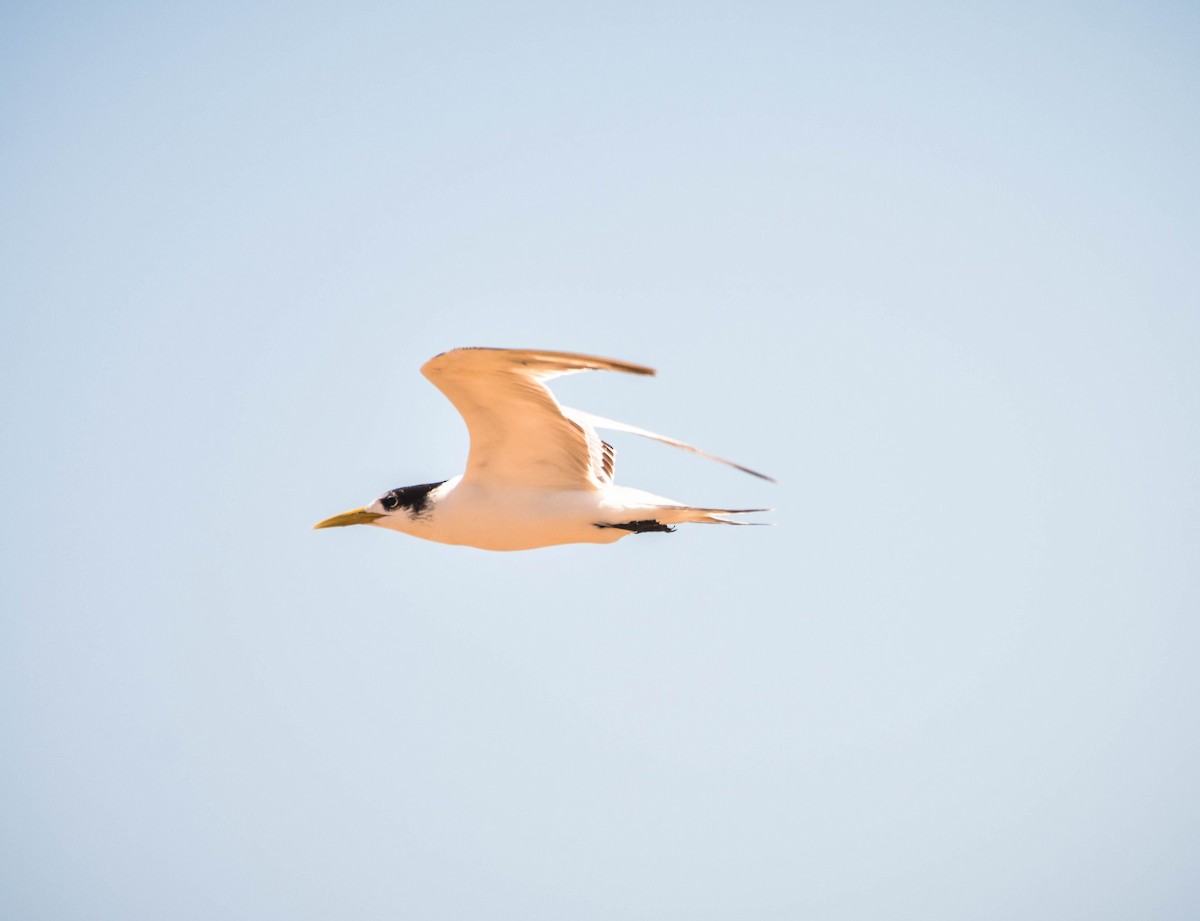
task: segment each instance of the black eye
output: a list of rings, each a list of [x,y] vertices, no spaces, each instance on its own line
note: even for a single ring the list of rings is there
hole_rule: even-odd
[[[393,492],[389,492],[380,499],[380,502],[383,508],[388,511],[394,510],[399,504],[399,497]]]

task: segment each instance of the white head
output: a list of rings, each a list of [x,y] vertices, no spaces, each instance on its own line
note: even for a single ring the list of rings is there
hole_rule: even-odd
[[[427,518],[436,502],[438,488],[448,481],[397,488],[389,491],[366,506],[325,519],[315,525],[316,529],[362,524],[368,524],[400,531],[409,532]]]

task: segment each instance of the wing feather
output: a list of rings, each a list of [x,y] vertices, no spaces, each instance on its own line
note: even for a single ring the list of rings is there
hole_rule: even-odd
[[[604,475],[603,448],[593,428],[588,422],[568,417],[544,382],[559,376],[585,370],[607,370],[646,375],[655,374],[651,368],[596,356],[561,352],[481,348],[464,348],[442,353],[421,366],[422,373],[449,399],[464,419],[470,435],[470,449],[463,482],[493,483],[530,488],[597,488],[608,480]]]
[[[596,489],[613,482],[614,450],[597,435],[596,428],[606,428],[655,440],[729,466],[773,483],[772,477],[676,439],[559,404],[544,382],[560,376],[586,370],[607,370],[653,376],[653,368],[591,355],[549,351],[462,347],[439,355],[422,365],[421,372],[451,401],[467,424],[471,444],[463,482],[492,483],[529,488],[562,489]]]
[[[697,455],[729,466],[746,473],[773,483],[777,481],[772,477],[725,458],[711,454],[687,443],[634,426],[571,408],[563,408],[565,412],[578,423],[594,428],[625,432],[661,442]]]

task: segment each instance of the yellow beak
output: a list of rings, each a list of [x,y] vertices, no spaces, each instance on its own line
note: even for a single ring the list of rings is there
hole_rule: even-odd
[[[349,526],[349,525],[368,524],[384,516],[380,514],[366,511],[365,508],[358,508],[326,519],[314,525],[314,529]]]

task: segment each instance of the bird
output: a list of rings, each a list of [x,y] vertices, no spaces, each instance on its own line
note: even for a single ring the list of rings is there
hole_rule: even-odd
[[[725,509],[694,506],[614,483],[615,449],[597,435],[597,428],[638,435],[711,459],[773,483],[774,478],[669,437],[561,405],[546,385],[551,378],[596,369],[651,377],[656,371],[642,365],[584,354],[540,350],[470,347],[443,352],[422,365],[420,372],[447,397],[465,421],[471,439],[465,472],[448,480],[391,489],[365,506],[319,521],[314,529],[359,525],[381,527],[432,541],[496,551],[518,551],[565,544],[609,544],[633,534],[673,532],[679,523],[754,524],[729,517],[772,509]]]

